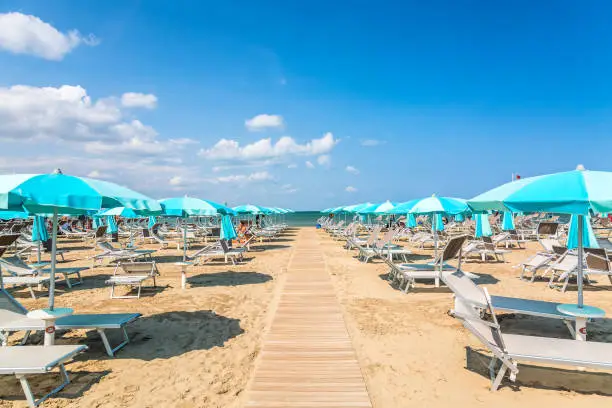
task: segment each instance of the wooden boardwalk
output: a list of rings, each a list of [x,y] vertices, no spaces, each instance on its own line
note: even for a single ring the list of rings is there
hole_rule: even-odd
[[[317,233],[314,229],[302,229],[290,262],[276,312],[269,331],[264,337],[261,353],[246,398],[246,407],[295,407],[306,408],[371,407],[368,392],[348,334],[338,301],[321,250]]]

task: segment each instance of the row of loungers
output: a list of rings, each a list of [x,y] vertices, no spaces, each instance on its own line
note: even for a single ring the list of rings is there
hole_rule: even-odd
[[[0,374],[14,375],[19,379],[28,403],[32,407],[37,406],[49,397],[63,389],[69,382],[69,378],[63,364],[88,349],[86,345],[75,345],[31,346],[24,347],[16,346],[7,346],[10,333],[26,332],[21,341],[22,346],[27,343],[31,331],[44,331],[44,321],[27,317],[27,310],[5,290],[0,289],[0,340],[3,344],[0,348]],[[56,322],[56,330],[74,330],[78,329],[95,330],[99,333],[108,357],[114,357],[116,352],[129,343],[129,339],[126,326],[137,320],[142,315],[138,313],[116,313],[112,314],[76,314],[60,318]],[[48,373],[58,367],[62,377],[62,383],[56,388],[39,399],[36,399],[29,385],[27,377],[31,375]],[[122,341],[117,345],[111,345],[106,333],[110,330],[120,330],[122,334]]]

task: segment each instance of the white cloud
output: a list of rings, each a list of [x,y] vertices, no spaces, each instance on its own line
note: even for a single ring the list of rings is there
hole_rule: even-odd
[[[157,105],[158,100],[156,96],[152,94],[147,94],[131,92],[126,92],[121,97],[121,102],[122,106],[126,107],[135,108],[141,108],[154,109]]]
[[[180,176],[174,176],[169,180],[169,184],[172,186],[179,186],[183,184],[183,178]]]
[[[288,165],[287,168],[290,169],[294,169],[298,167],[298,165],[294,163],[292,163]]]
[[[261,114],[245,121],[246,128],[250,131],[261,131],[270,128],[283,128],[284,122],[282,116],[278,115]]]
[[[253,143],[241,147],[239,142],[234,140],[222,139],[217,142],[212,148],[200,150],[199,155],[211,160],[238,160],[249,161],[265,159],[278,158],[293,155],[300,155],[311,156],[329,153],[337,143],[332,133],[328,132],[322,137],[318,139],[314,139],[304,144],[299,144],[292,138],[288,136],[281,137],[275,144],[270,138],[261,139]]]
[[[281,191],[286,194],[293,194],[299,191],[300,190],[296,188],[291,184],[286,184],[281,186]]]
[[[273,179],[272,175],[265,171],[256,172],[246,175],[245,174],[233,175],[217,177],[215,180],[222,183],[236,183],[255,182],[259,182]]]
[[[346,171],[355,175],[359,175],[360,173],[360,171],[358,169],[353,166],[349,165],[347,165],[345,169]]]
[[[317,158],[317,160],[318,164],[325,167],[329,167],[331,164],[331,156],[329,155],[322,155]]]
[[[88,37],[84,37],[76,30],[72,30],[65,33],[60,32],[56,28],[37,17],[32,15],[28,15],[17,12],[0,13],[0,48],[15,54],[29,54],[49,60],[62,60],[64,56],[81,44],[92,46],[97,45],[100,41],[90,34]]]
[[[385,141],[374,139],[367,139],[361,141],[361,145],[367,147],[373,147],[378,146],[385,143]]]
[[[310,161],[306,161],[305,163],[306,167],[310,169],[314,169],[315,167],[315,165]]]
[[[347,186],[345,189],[346,192],[353,193],[358,191],[358,189],[352,186]]]

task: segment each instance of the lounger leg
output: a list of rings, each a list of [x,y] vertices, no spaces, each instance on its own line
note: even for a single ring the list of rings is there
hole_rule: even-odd
[[[27,401],[30,407],[34,407],[38,406],[30,387],[26,377],[23,375],[17,375],[16,377],[18,378],[20,382]]]
[[[36,299],[36,295],[32,287],[32,285],[27,285],[28,289],[29,290],[31,295],[33,299]]]
[[[1,331],[0,332],[0,344],[2,347],[6,347],[8,344],[9,332]]]
[[[63,274],[63,275],[67,285],[67,287],[71,289],[72,287],[72,285],[69,277],[67,273]]]
[[[54,389],[50,392],[42,397],[38,400],[35,399],[25,375],[16,375],[20,382],[25,395],[27,400],[30,407],[37,407],[43,402],[51,396],[57,393],[70,383],[70,379],[67,373],[63,364],[59,365],[60,372],[62,379],[62,383],[58,387]]]
[[[110,343],[103,328],[97,330],[101,338],[107,353],[108,357],[114,357],[116,352],[122,348],[129,343],[129,337],[126,328],[122,326],[122,332],[123,340],[120,344],[113,348]]]
[[[492,384],[492,391],[496,391],[499,387],[508,369],[506,365],[502,363],[502,365],[495,379]]]
[[[29,339],[31,332],[31,331],[29,330],[25,332],[24,336],[21,341],[20,343],[21,345],[25,345]]]

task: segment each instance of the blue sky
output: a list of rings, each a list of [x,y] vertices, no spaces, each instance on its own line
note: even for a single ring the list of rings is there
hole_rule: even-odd
[[[304,209],[313,209],[365,201],[404,200],[435,194],[468,198],[504,182],[515,172],[525,176],[574,169],[578,163],[595,170],[609,170],[612,93],[612,35],[608,17],[612,8],[608,2],[538,1],[490,2],[484,1],[374,2],[358,1],[312,2],[162,1],[52,2],[0,1],[0,172],[45,172],[59,166],[67,173],[104,178],[124,184],[157,198],[187,194],[237,205],[247,202]]]

